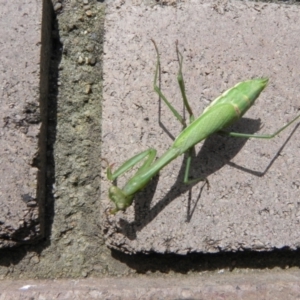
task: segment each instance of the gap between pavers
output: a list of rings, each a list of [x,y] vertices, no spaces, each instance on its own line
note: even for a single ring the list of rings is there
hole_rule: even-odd
[[[298,113],[300,50],[299,7],[236,1],[203,1],[179,3],[176,7],[149,6],[133,1],[117,1],[109,5],[106,17],[106,35],[104,47],[104,84],[102,157],[117,167],[132,156],[151,147],[157,149],[159,158],[172,143],[171,137],[177,137],[182,127],[162,102],[161,107],[158,98],[153,89],[153,81],[156,59],[156,54],[150,39],[154,38],[160,51],[162,71],[161,87],[166,96],[178,110],[182,113],[182,102],[176,78],[178,64],[175,49],[176,39],[184,58],[183,69],[187,95],[196,116],[217,96],[240,81],[263,76],[271,78],[269,85],[243,119],[233,127],[234,131],[252,133],[273,133]],[[197,153],[193,165],[193,177],[208,177],[211,189],[202,188],[203,182],[189,186],[183,184],[184,167],[182,158],[178,158],[160,172],[160,177],[135,196],[133,205],[124,213],[120,212],[115,216],[107,216],[105,210],[113,204],[108,201],[107,191],[110,185],[103,172],[101,200],[103,204],[103,219],[102,226],[108,246],[127,253],[143,252],[176,253],[255,250],[260,251],[286,247],[294,250],[299,247],[300,185],[298,173],[300,159],[298,154],[300,145],[299,132],[295,124],[273,140],[239,139],[214,136],[197,146]],[[126,175],[117,181],[121,188],[126,181]]]

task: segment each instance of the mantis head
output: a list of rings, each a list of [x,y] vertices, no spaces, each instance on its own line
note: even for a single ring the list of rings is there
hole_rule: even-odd
[[[133,195],[126,196],[122,190],[115,186],[111,186],[109,190],[109,197],[112,202],[114,202],[114,203],[116,207],[110,211],[111,214],[115,214],[120,210],[124,211],[132,204],[133,196]]]

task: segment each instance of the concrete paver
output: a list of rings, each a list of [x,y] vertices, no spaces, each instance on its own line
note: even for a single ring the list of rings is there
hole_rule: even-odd
[[[155,278],[148,278],[145,276],[139,276],[139,278],[118,278],[67,280],[46,280],[0,281],[0,299],[54,299],[120,299],[124,300],[131,299],[207,299],[232,299],[230,300],[241,299],[253,300],[260,299],[296,299],[300,296],[299,271],[286,272],[284,276],[274,273],[263,272],[255,277],[250,274],[235,274],[225,273],[212,276],[199,275],[191,276],[178,276],[172,279],[163,277]]]
[[[162,71],[161,87],[166,96],[177,109],[181,111],[182,102],[176,78],[178,67],[175,46],[176,39],[184,57],[183,68],[187,96],[196,116],[215,98],[238,82],[255,77],[265,76],[270,78],[269,85],[243,119],[233,127],[233,131],[251,133],[272,133],[299,113],[299,80],[300,54],[299,7],[241,1],[187,1],[174,7],[149,6],[133,1],[116,1],[109,6],[106,18],[106,35],[104,47],[104,76],[103,135],[102,156],[115,165],[115,169],[132,156],[151,147],[158,150],[158,158],[171,144],[173,138],[179,134],[181,126],[164,104],[159,105],[158,97],[153,91],[153,81],[156,59],[156,54],[150,39],[154,38],[160,51]],[[299,247],[299,202],[300,192],[298,174],[300,159],[298,152],[300,146],[299,131],[295,125],[273,140],[241,139],[213,136],[197,147],[197,154],[193,164],[193,177],[207,177],[210,183],[210,189],[205,188],[201,182],[190,186],[183,184],[184,166],[182,158],[178,158],[160,172],[160,177],[135,196],[133,204],[125,213],[120,212],[115,216],[107,217],[103,214],[103,229],[110,247],[129,253],[143,252],[174,253],[237,251],[247,249],[261,251],[284,247],[295,249]],[[103,211],[113,205],[108,199],[107,193],[110,183],[103,179],[102,190]],[[121,188],[126,181],[126,176],[118,178],[118,184]]]
[[[39,207],[43,208],[44,186],[45,154],[46,137],[45,132],[46,127],[45,120],[45,103],[40,104],[47,96],[47,80],[43,81],[45,85],[41,85],[43,77],[47,72],[45,63],[49,60],[46,56],[41,61],[42,1],[26,0],[17,5],[12,1],[0,0],[0,82],[1,86],[0,135],[0,168],[1,172],[0,185],[0,248],[13,246],[32,241],[42,236],[43,232],[41,222],[43,215]],[[43,48],[47,47],[46,39]],[[51,10],[46,13],[51,14]]]

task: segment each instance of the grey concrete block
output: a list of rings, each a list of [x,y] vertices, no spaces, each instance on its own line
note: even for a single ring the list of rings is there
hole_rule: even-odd
[[[41,237],[43,233],[41,221],[43,217],[43,201],[45,185],[44,181],[45,173],[46,122],[48,63],[48,49],[49,25],[51,12],[49,1],[44,1],[44,15],[46,23],[43,27],[43,48],[41,48],[42,42],[42,15],[43,1],[35,1],[27,0],[16,6],[13,1],[0,0],[0,58],[1,107],[0,116],[0,168],[1,172],[0,179],[0,248],[8,247],[31,241]],[[41,55],[44,59],[41,63]]]
[[[161,87],[166,96],[182,114],[182,101],[176,79],[178,68],[175,46],[176,39],[184,57],[183,70],[187,95],[196,116],[215,98],[238,82],[255,77],[266,76],[270,78],[269,85],[243,119],[233,127],[233,131],[253,133],[272,133],[299,113],[299,78],[300,60],[299,7],[238,1],[202,1],[179,3],[176,7],[148,6],[135,1],[118,1],[109,4],[106,19],[106,35],[104,49],[104,84],[102,157],[118,166],[135,154],[151,147],[157,149],[159,158],[173,142],[170,136],[177,137],[182,127],[162,102],[160,107],[158,97],[153,91],[153,80],[156,57],[150,38],[156,40],[161,56],[162,74]],[[197,154],[193,164],[193,177],[208,177],[211,189],[203,188],[203,183],[187,186],[183,184],[184,164],[182,158],[178,158],[162,170],[159,177],[135,197],[133,205],[124,213],[120,212],[115,216],[107,216],[105,210],[113,204],[108,200],[107,193],[110,183],[103,177],[101,200],[103,204],[103,219],[102,226],[108,246],[128,253],[143,252],[176,253],[256,250],[260,251],[286,247],[293,250],[299,247],[300,186],[299,175],[300,158],[299,153],[300,141],[296,124],[272,140],[241,139],[213,136],[197,146]],[[130,175],[119,178],[118,185],[122,187]]]

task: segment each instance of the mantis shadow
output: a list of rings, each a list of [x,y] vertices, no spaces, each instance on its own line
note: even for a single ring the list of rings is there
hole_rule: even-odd
[[[251,170],[242,166],[240,166],[236,164],[233,162],[228,162],[228,166],[229,165],[240,170],[251,174],[259,177],[263,177],[266,174],[278,157],[289,141],[300,125],[298,122],[286,140],[283,144],[279,149],[267,166],[264,171],[257,171]]]
[[[135,210],[135,219],[132,223],[124,219],[120,219],[121,232],[131,240],[136,239],[136,232],[141,230],[148,224],[168,205],[179,196],[184,193],[189,192],[188,199],[188,204],[186,222],[190,221],[203,191],[204,185],[200,188],[196,201],[192,204],[192,187],[199,183],[189,184],[184,184],[183,182],[186,163],[186,155],[175,182],[166,195],[157,203],[151,208],[151,202],[153,198],[159,178],[157,175],[145,189],[138,193],[134,200]],[[205,178],[219,170],[238,154],[247,141],[247,138],[235,138],[216,134],[207,138],[203,144],[201,149],[198,154],[194,156],[192,166],[190,173],[190,178]],[[243,118],[228,130],[232,131],[252,134],[256,132],[260,129],[261,121],[245,118]]]

